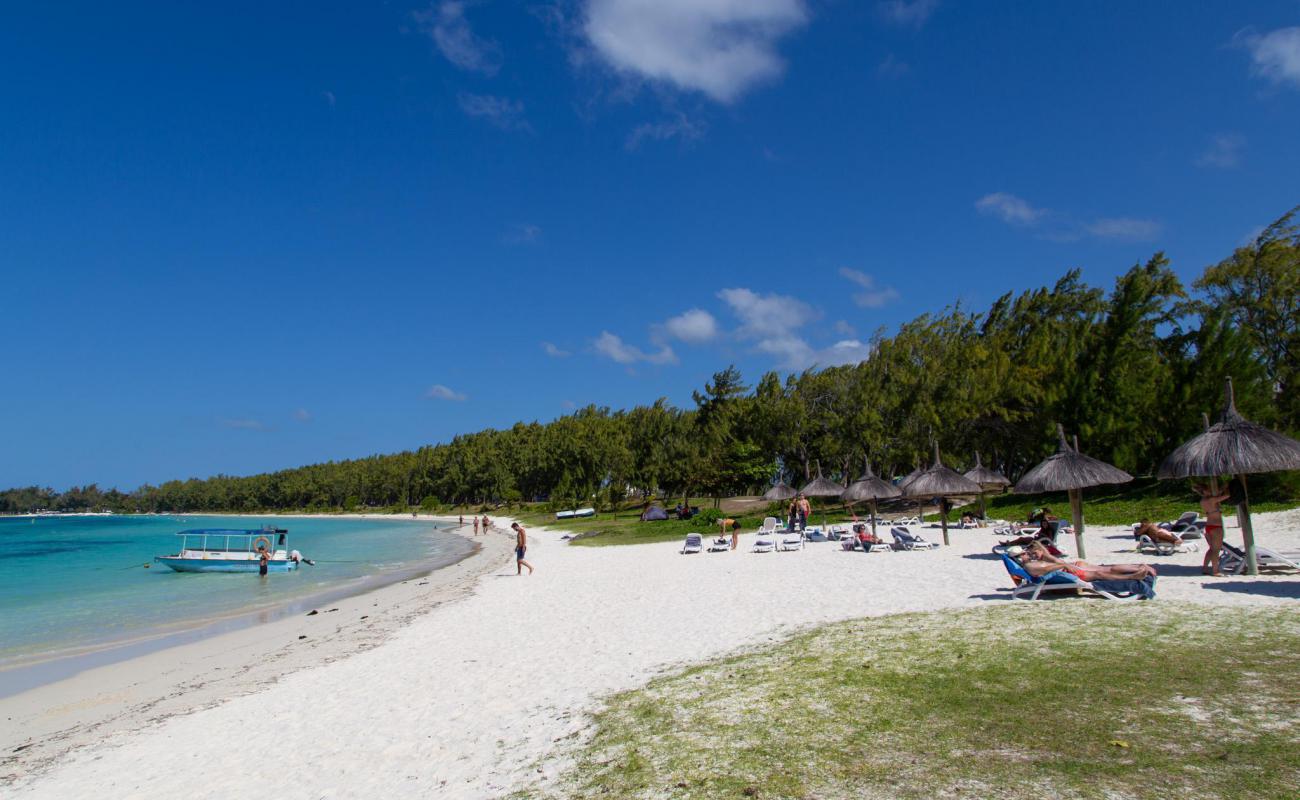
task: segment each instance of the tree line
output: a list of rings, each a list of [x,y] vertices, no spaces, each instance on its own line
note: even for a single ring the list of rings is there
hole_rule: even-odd
[[[1108,291],[1085,284],[1073,269],[1052,285],[1004,295],[982,312],[955,306],[905,322],[892,337],[877,331],[866,361],[783,376],[770,371],[748,386],[734,366],[718,372],[680,409],[664,400],[622,411],[591,405],[547,423],[533,422],[457,436],[449,442],[395,454],[318,464],[252,476],[175,480],[125,493],[86,485],[61,493],[33,486],[0,492],[0,512],[99,509],[122,511],[237,511],[464,505],[549,500],[558,505],[620,503],[630,494],[684,498],[760,493],[778,476],[797,484],[818,474],[850,482],[868,457],[883,476],[903,474],[928,461],[936,440],[950,466],[969,467],[975,452],[1013,479],[1052,450],[1055,422],[1078,434],[1084,451],[1135,474],[1150,474],[1168,452],[1202,428],[1200,413],[1220,410],[1224,377],[1234,378],[1238,407],[1248,418],[1294,433],[1300,426],[1300,310],[1300,205],[1185,287],[1161,252],[1127,270]]]

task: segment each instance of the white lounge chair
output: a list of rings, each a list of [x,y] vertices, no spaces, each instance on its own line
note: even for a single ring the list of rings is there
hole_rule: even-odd
[[[792,531],[781,536],[780,540],[779,549],[783,551],[802,550],[804,543],[804,534],[800,531]]]
[[[759,532],[755,537],[751,550],[751,552],[773,552],[775,548],[775,535],[770,533],[763,533]]]
[[[1199,549],[1197,545],[1183,542],[1173,543],[1157,541],[1145,534],[1139,537],[1137,548],[1140,552],[1159,555],[1171,555],[1177,553],[1195,552]]]
[[[686,537],[685,542],[681,550],[681,554],[693,554],[702,552],[702,536],[698,533],[688,533]]]
[[[710,542],[708,549],[709,552],[724,552],[730,550],[730,540],[726,537],[718,537]]]
[[[1281,552],[1257,545],[1255,546],[1257,566],[1262,569],[1285,569],[1300,570],[1300,553]],[[1221,551],[1221,571],[1230,574],[1243,574],[1245,570],[1245,551],[1224,541]]]
[[[913,534],[906,527],[895,527],[891,528],[891,533],[899,549],[911,551],[914,550],[926,550],[939,547],[938,545],[927,540],[919,534]]]

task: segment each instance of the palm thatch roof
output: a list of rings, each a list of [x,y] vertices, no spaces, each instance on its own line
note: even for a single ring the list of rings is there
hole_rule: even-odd
[[[983,466],[981,462],[980,454],[977,450],[975,467],[963,474],[966,478],[978,484],[985,489],[1010,486],[1011,482],[1000,472]]]
[[[818,476],[803,487],[799,492],[808,497],[838,497],[845,491],[845,487],[829,479],[823,478],[820,463],[818,463]]]
[[[899,481],[897,485],[899,489],[905,492],[909,484],[922,474],[926,469],[919,464],[915,469]]]
[[[770,502],[787,500],[796,496],[797,492],[783,481],[780,481],[763,494],[763,499]]]
[[[875,475],[867,462],[864,474],[846,488],[841,496],[842,501],[848,503],[877,500],[901,496],[901,490],[893,484]]]
[[[1156,476],[1162,479],[1260,473],[1300,469],[1300,443],[1289,437],[1244,419],[1235,408],[1231,378],[1227,378],[1226,387],[1226,406],[1218,422],[1199,435],[1180,446],[1163,461]]]
[[[1133,479],[1131,475],[1113,466],[1079,453],[1067,443],[1062,425],[1057,424],[1058,448],[1056,452],[1027,472],[1013,488],[1016,493],[1031,494],[1081,489],[1094,486],[1129,482]]]
[[[982,490],[978,484],[942,464],[937,443],[934,448],[935,458],[933,465],[903,484],[902,488],[906,496],[916,498],[963,495],[979,495]]]

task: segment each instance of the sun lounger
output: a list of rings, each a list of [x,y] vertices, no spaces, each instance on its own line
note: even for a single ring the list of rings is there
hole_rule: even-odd
[[[782,551],[802,550],[804,545],[804,536],[803,532],[796,531],[786,533],[781,536],[778,549]]]
[[[1112,588],[1120,588],[1119,584],[1138,584],[1143,582],[1137,581],[1109,582],[1098,582],[1090,583],[1060,569],[1040,577],[1032,576],[1019,564],[1009,556],[1000,553],[1004,566],[1016,585],[1012,591],[1012,599],[1023,599],[1027,594],[1029,600],[1037,600],[1046,593],[1070,592],[1078,596],[1080,592],[1088,592],[1110,600],[1132,600],[1141,598],[1145,595],[1136,585],[1131,588],[1135,591],[1127,593],[1111,591]]]
[[[681,554],[693,554],[702,552],[702,536],[698,533],[688,533],[686,537],[685,542],[681,550]]]
[[[711,542],[708,548],[708,552],[722,552],[730,550],[730,542],[728,538],[724,537],[718,537]]]
[[[775,548],[775,534],[766,533],[757,533],[750,552],[773,552]]]
[[[1196,552],[1199,548],[1194,544],[1179,542],[1178,544],[1153,540],[1150,536],[1144,534],[1139,537],[1137,548],[1140,552],[1158,555],[1171,555],[1177,553]]]
[[[1255,549],[1257,566],[1262,569],[1283,569],[1300,570],[1300,553],[1281,552],[1257,545]],[[1244,550],[1224,541],[1221,551],[1220,567],[1222,572],[1230,574],[1242,574],[1245,570],[1245,554]]]
[[[926,550],[939,547],[937,544],[929,542],[921,535],[912,533],[905,528],[901,527],[892,527],[891,533],[898,549],[906,550],[910,551],[915,550]]]

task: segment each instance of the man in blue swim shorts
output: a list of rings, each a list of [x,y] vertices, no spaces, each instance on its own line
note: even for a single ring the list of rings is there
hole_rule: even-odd
[[[522,567],[527,567],[531,576],[534,568],[525,559],[527,544],[526,531],[519,523],[515,522],[511,526],[516,533],[516,545],[517,575],[522,575]]]

